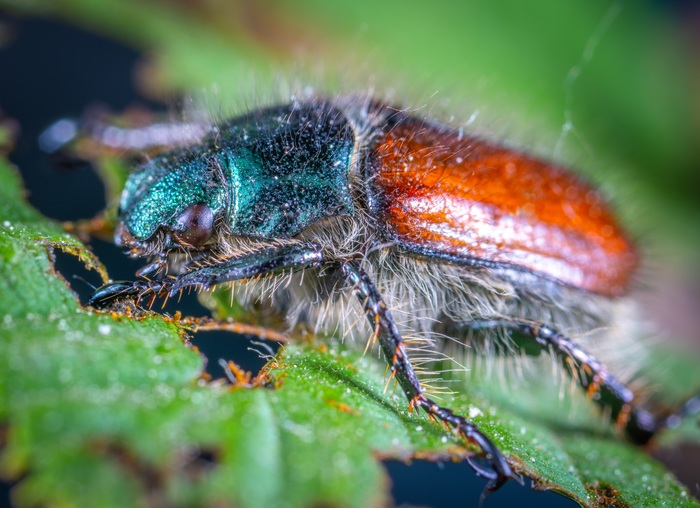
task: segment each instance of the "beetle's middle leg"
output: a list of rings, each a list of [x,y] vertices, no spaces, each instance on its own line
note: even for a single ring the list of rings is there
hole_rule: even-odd
[[[394,375],[410,403],[411,408],[422,409],[429,415],[443,422],[455,430],[467,441],[479,446],[490,468],[484,467],[471,459],[467,459],[471,467],[479,474],[490,480],[487,486],[487,491],[494,491],[514,476],[509,464],[493,442],[478,430],[476,426],[465,418],[438,404],[426,396],[407,353],[403,339],[391,314],[373,282],[357,261],[351,260],[341,264],[342,271],[349,283],[353,285],[367,315],[371,326],[375,328],[382,351]]]

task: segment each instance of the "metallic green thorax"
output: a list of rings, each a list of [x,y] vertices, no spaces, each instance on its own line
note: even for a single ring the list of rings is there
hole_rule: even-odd
[[[354,134],[343,113],[327,102],[315,102],[267,108],[226,122],[199,144],[176,150],[157,157],[145,164],[129,178],[121,198],[120,218],[135,240],[147,240],[162,226],[165,230],[176,228],[176,218],[190,205],[200,203],[208,204],[217,218],[225,220],[231,233],[237,235],[273,238],[292,236],[324,217],[354,214],[349,178],[354,139]]]

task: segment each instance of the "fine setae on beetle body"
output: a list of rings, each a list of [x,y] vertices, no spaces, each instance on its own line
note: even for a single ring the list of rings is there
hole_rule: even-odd
[[[121,299],[174,294],[191,287],[208,289],[231,281],[234,297],[244,305],[262,303],[287,316],[291,324],[302,322],[314,330],[361,334],[376,339],[412,409],[425,412],[480,449],[470,465],[488,480],[491,492],[515,475],[509,463],[492,441],[467,419],[430,399],[416,374],[404,335],[423,337],[434,350],[440,349],[439,335],[464,343],[476,335],[503,342],[513,335],[553,354],[634,443],[644,444],[671,420],[647,412],[633,392],[584,346],[603,343],[618,335],[634,343],[647,333],[633,301],[627,296],[639,261],[637,251],[598,192],[563,168],[375,101],[354,98],[313,98],[258,110],[206,129],[183,145],[151,158],[131,175],[121,197],[116,241],[133,255],[152,259],[135,282],[117,282],[97,289],[89,304],[104,308]],[[676,416],[698,404],[692,400]]]

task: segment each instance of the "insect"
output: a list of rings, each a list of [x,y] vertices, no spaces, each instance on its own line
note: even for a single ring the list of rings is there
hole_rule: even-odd
[[[489,480],[487,491],[495,491],[515,474],[497,446],[466,418],[435,402],[425,391],[411,360],[404,334],[443,334],[465,343],[475,332],[491,338],[516,335],[557,357],[632,442],[644,444],[672,418],[656,416],[643,407],[633,392],[573,336],[604,340],[607,333],[630,334],[633,341],[643,333],[627,298],[640,256],[600,194],[566,169],[371,99],[312,97],[251,112],[205,129],[194,141],[151,158],[132,173],[121,196],[116,242],[133,256],[151,259],[134,282],[116,282],[97,289],[88,303],[100,309],[124,298],[175,295],[190,287],[208,289],[230,282],[234,298],[246,305],[261,301],[287,316],[291,323],[304,322],[313,328],[358,328],[357,313],[366,315],[365,331],[375,338],[412,410],[423,411],[480,449],[480,460],[469,459],[472,469]],[[698,405],[696,399],[674,417]]]

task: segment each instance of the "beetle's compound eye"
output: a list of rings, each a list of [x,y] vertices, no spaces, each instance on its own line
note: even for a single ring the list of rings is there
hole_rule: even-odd
[[[177,240],[188,245],[195,246],[201,246],[211,237],[213,226],[213,211],[205,204],[195,204],[189,206],[181,213],[177,219],[177,230],[173,233]]]

